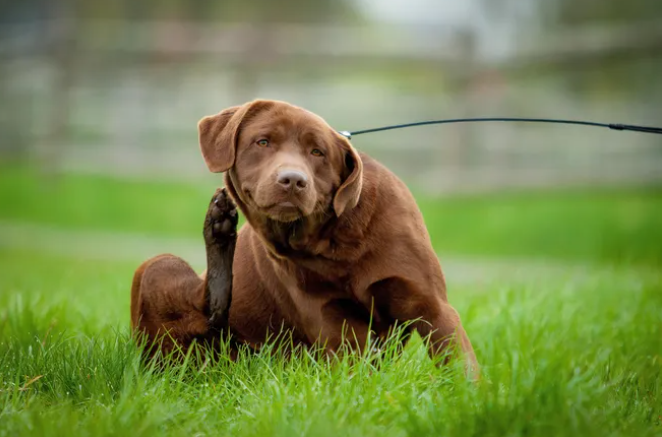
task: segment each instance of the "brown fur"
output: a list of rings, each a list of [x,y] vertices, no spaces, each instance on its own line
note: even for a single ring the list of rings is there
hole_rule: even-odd
[[[463,351],[468,363],[477,369],[474,352],[457,313],[447,301],[445,281],[421,214],[408,188],[390,171],[367,155],[357,153],[349,142],[317,115],[283,102],[257,100],[203,119],[199,124],[201,150],[209,169],[215,172],[225,172],[225,185],[232,198],[247,219],[238,236],[234,253],[232,296],[229,319],[230,331],[237,340],[258,347],[269,334],[277,334],[282,327],[289,329],[297,342],[306,345],[322,342],[330,352],[337,350],[345,337],[357,348],[364,346],[370,330],[381,337],[396,323],[416,320],[412,326],[423,335],[431,335],[431,354],[440,353],[451,341]],[[132,325],[152,337],[170,328],[171,335],[185,345],[193,338],[205,334],[205,284],[184,261],[168,254],[146,262],[137,270],[132,289]],[[286,169],[307,176],[306,188],[284,187],[277,181]],[[174,323],[169,321],[173,312],[186,315]]]

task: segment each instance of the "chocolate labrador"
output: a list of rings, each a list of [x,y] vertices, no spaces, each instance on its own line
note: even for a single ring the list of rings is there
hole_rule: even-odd
[[[322,344],[328,351],[336,351],[344,344],[361,349],[370,335],[383,338],[393,326],[406,321],[423,336],[430,335],[430,352],[434,355],[455,344],[472,368],[477,369],[474,352],[456,311],[447,301],[445,280],[417,204],[405,184],[377,161],[356,151],[346,139],[315,114],[282,101],[258,100],[203,118],[198,125],[201,151],[210,172],[225,172],[225,189],[217,190],[208,209],[203,230],[207,254],[207,270],[199,277],[183,259],[170,255],[161,255],[144,262],[136,271],[132,286],[131,317],[133,328],[147,335],[150,341],[159,340],[161,350],[167,353],[178,345],[184,350],[195,340],[207,340],[228,329],[235,341],[258,348],[266,338],[286,329],[298,345]],[[237,234],[237,205],[248,221]]]

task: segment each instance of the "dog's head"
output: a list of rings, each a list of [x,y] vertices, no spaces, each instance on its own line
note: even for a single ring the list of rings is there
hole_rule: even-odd
[[[336,132],[320,117],[308,111],[284,102],[265,100],[257,100],[243,105],[229,108],[216,115],[203,118],[198,125],[201,151],[209,170],[213,172],[227,172],[232,186],[231,191],[242,208],[250,212],[249,216],[260,216],[278,222],[288,223],[313,215],[323,215],[332,210],[338,217],[358,204],[362,185],[362,163],[357,153],[346,138]]]

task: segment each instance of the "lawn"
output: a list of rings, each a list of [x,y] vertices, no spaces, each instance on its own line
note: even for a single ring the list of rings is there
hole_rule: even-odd
[[[42,252],[37,241],[3,246],[0,225],[0,436],[31,435],[140,436],[144,435],[321,436],[355,435],[546,436],[662,436],[662,193],[654,190],[583,192],[526,193],[419,200],[448,278],[450,301],[459,309],[484,371],[481,384],[468,383],[455,368],[436,367],[427,356],[421,340],[416,338],[403,353],[374,357],[346,357],[331,364],[309,353],[288,361],[265,352],[207,364],[176,366],[159,373],[141,365],[128,329],[129,283],[138,261],[129,255],[101,261],[85,254]],[[40,184],[29,170],[19,169],[0,173],[0,223],[29,223],[73,233],[92,230],[121,234],[200,239],[200,221],[213,186],[116,181],[99,177],[67,175],[51,186]]]

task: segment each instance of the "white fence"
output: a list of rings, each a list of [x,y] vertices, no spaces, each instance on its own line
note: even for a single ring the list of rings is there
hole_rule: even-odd
[[[136,176],[196,179],[206,175],[197,147],[196,121],[204,115],[255,97],[282,99],[304,106],[322,115],[341,131],[426,119],[486,116],[558,117],[656,125],[662,124],[662,80],[652,80],[645,96],[611,91],[593,96],[576,93],[566,79],[617,60],[618,69],[631,64],[659,68],[662,63],[662,27],[657,23],[617,29],[587,29],[536,42],[523,42],[516,51],[503,58],[481,56],[471,35],[451,30],[284,26],[256,29],[248,25],[200,26],[187,23],[128,23],[96,22],[79,24],[75,33],[62,26],[53,29],[52,45],[39,45],[39,40],[16,27],[0,42],[3,112],[2,147],[11,148],[16,142],[47,166]],[[417,128],[355,137],[354,144],[380,159],[413,185],[435,192],[576,184],[649,184],[662,182],[662,137],[578,127],[510,124],[477,124]],[[78,41],[72,35],[87,35]]]

